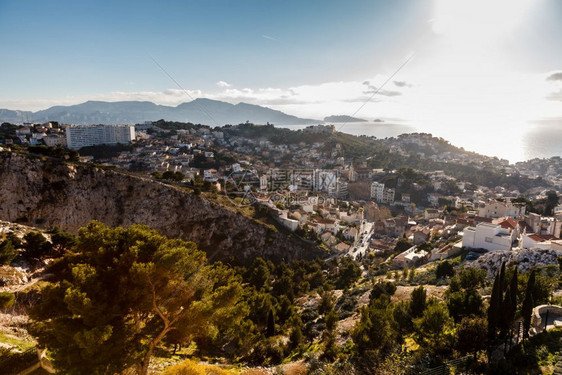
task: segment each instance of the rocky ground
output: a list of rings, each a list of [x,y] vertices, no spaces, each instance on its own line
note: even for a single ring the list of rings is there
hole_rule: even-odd
[[[4,313],[0,313],[0,347],[12,351],[24,351],[34,346],[35,342],[25,329],[28,319],[24,306],[16,300],[16,304],[11,310]],[[0,266],[0,292],[6,292],[15,293],[22,292],[32,287],[42,280],[44,267],[31,267],[25,260],[17,259],[9,266]],[[13,233],[21,239],[29,232],[38,230],[35,228],[10,222],[0,221],[0,241],[4,239],[7,234]]]
[[[467,266],[482,268],[486,270],[489,278],[493,278],[499,268],[504,260],[506,263],[506,267],[517,266],[520,272],[526,272],[536,266],[542,267],[550,265],[558,265],[558,257],[562,256],[562,252],[553,250],[532,249],[534,250],[523,249],[519,250],[505,251],[493,251],[483,255],[476,260],[470,263],[467,263]]]

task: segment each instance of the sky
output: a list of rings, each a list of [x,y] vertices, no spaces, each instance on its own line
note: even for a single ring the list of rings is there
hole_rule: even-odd
[[[283,1],[238,0],[160,1],[54,1],[0,0],[0,45],[4,54],[0,66],[0,108],[27,110],[45,109],[53,105],[69,105],[91,100],[146,100],[165,105],[176,105],[198,97],[263,105],[302,117],[319,119],[337,114],[396,122],[438,134],[476,150],[490,150],[505,133],[524,133],[537,124],[562,120],[562,0],[355,0],[346,2],[333,0]],[[474,136],[483,132],[491,137],[487,142],[478,142]],[[523,147],[521,137],[510,139],[512,148]],[[523,156],[508,152],[506,146],[502,156],[516,159]]]

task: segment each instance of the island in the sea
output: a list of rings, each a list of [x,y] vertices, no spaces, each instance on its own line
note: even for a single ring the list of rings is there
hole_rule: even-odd
[[[324,118],[325,123],[326,122],[337,123],[358,122],[367,122],[367,120],[350,116],[344,115],[331,115],[333,116],[328,116]]]

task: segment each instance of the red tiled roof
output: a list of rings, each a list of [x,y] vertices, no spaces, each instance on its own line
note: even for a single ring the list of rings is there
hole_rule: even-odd
[[[555,239],[559,239],[558,238],[552,235],[544,235],[532,234],[527,236],[537,242],[541,242]]]
[[[515,219],[511,218],[505,218],[504,220],[499,223],[499,225],[503,228],[511,229],[515,229],[517,227],[518,223]]]

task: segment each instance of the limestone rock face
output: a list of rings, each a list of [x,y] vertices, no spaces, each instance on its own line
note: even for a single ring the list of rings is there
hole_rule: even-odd
[[[516,249],[511,251],[493,251],[483,255],[473,262],[468,265],[486,269],[489,277],[494,277],[497,271],[501,266],[502,262],[506,261],[506,267],[517,266],[519,271],[524,273],[536,266],[558,265],[557,257],[562,256],[562,253],[554,250],[534,249]]]
[[[66,163],[37,156],[10,152],[0,152],[0,219],[46,228],[58,226],[62,229],[73,233],[92,220],[98,220],[110,226],[128,226],[135,223],[145,224],[170,237],[195,241],[201,249],[206,251],[210,259],[238,263],[242,263],[259,255],[275,261],[299,258],[313,259],[323,254],[318,248],[297,238],[280,233],[241,214],[180,189],[149,179],[86,165]]]

